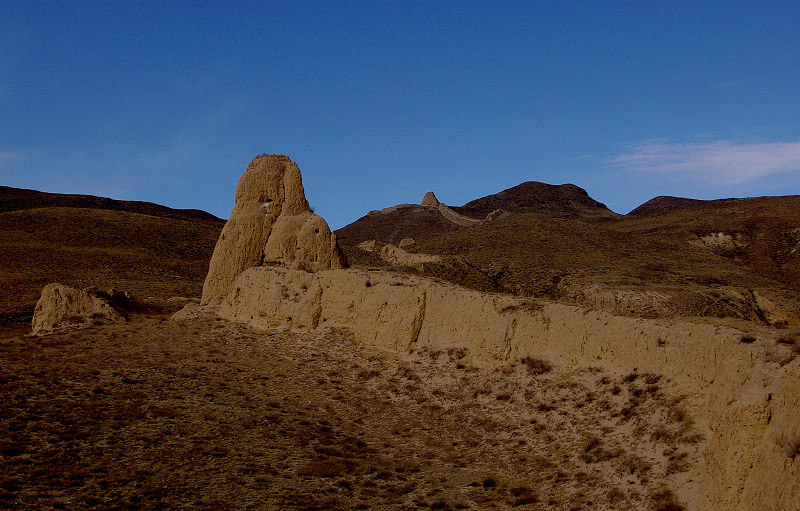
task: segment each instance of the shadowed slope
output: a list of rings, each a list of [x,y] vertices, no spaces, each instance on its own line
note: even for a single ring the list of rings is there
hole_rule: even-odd
[[[336,331],[321,337],[278,332],[261,333],[224,321],[200,320],[190,322],[141,321],[36,339],[3,339],[0,343],[0,396],[8,413],[0,414],[0,505],[21,509],[344,509],[542,509],[682,509],[662,507],[678,500],[671,492],[685,480],[703,445],[687,409],[670,381],[657,375],[626,376],[599,370],[579,370],[530,358],[512,361],[500,371],[483,371],[469,364],[470,351],[461,347],[400,355],[359,345]]]
[[[191,210],[175,210],[154,204],[125,202],[88,196],[64,196],[4,187],[0,220],[0,264],[4,269],[0,281],[0,324],[23,324],[29,322],[40,291],[48,283],[57,282],[79,288],[91,286],[123,288],[137,297],[168,308],[178,308],[182,303],[170,305],[165,301],[174,296],[199,297],[203,278],[207,271],[209,258],[224,221],[203,212]],[[85,208],[77,204],[95,203],[112,207]],[[56,207],[52,204],[66,202],[72,206]],[[42,206],[36,203],[41,198]]]
[[[334,232],[349,261],[356,264],[365,257],[355,247],[363,241],[376,240],[382,243],[389,243],[397,245],[404,239],[411,239],[419,241],[445,233],[455,232],[463,228],[445,219],[436,209],[415,205],[408,204],[398,206],[381,211],[375,211],[346,226]]]
[[[585,190],[572,184],[554,185],[532,181],[523,183],[495,194],[471,201],[463,206],[453,208],[458,213],[475,218],[484,218],[490,213],[498,209],[502,209],[512,213],[532,213],[549,217],[578,218],[613,218],[618,216],[603,204],[591,198]]]
[[[629,212],[626,216],[649,216],[665,214],[675,210],[682,209],[706,203],[709,201],[668,196],[658,196],[648,201]]]
[[[173,219],[216,224],[223,220],[204,211],[193,209],[175,209],[148,202],[134,201],[125,201],[88,195],[62,194],[50,193],[33,190],[0,186],[0,212],[34,209],[48,207],[63,207],[97,209],[128,212]]]

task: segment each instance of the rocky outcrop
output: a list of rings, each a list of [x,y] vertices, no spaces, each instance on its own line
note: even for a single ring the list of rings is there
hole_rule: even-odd
[[[103,323],[126,321],[123,305],[129,301],[129,295],[116,291],[105,292],[92,288],[81,290],[55,283],[44,287],[35,308],[32,323],[32,334],[37,335],[54,331],[81,328]]]
[[[207,304],[212,300],[227,294],[234,279],[247,268],[264,264],[313,271],[332,268],[342,268],[346,266],[346,260],[327,224],[322,218],[312,213],[304,193],[300,171],[296,164],[285,155],[262,155],[254,158],[240,179],[237,187],[234,207],[215,247],[203,289],[202,303]]]
[[[344,259],[336,241],[336,237],[331,232],[326,222],[321,217],[310,212],[306,212],[298,215],[282,215],[277,218],[263,250],[263,256],[262,265],[279,266],[311,272],[334,268],[341,268],[345,266]]]

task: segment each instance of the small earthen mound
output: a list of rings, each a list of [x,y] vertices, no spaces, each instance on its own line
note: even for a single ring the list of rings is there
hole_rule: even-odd
[[[101,323],[126,321],[124,305],[130,303],[130,297],[125,293],[117,291],[102,291],[92,288],[81,290],[54,283],[45,286],[36,305],[32,322],[32,334],[37,335],[53,331],[87,327]]]
[[[505,210],[501,209],[497,209],[488,214],[485,220],[487,222],[491,222],[496,220],[502,216],[503,215],[508,213]]]
[[[415,268],[421,270],[426,263],[437,263],[443,260],[442,256],[420,253],[410,253],[403,249],[391,244],[385,244],[379,243],[375,240],[371,240],[360,243],[357,247],[361,250],[375,254],[387,263],[394,265]]]
[[[246,269],[254,266],[273,265],[314,272],[319,270],[346,267],[346,260],[327,224],[322,218],[312,213],[305,197],[300,171],[295,162],[283,155],[265,155],[254,158],[238,182],[234,207],[215,247],[203,289],[202,305],[227,294],[234,279]]]

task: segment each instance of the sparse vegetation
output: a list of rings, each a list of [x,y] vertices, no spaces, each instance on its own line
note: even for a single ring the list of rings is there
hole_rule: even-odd
[[[574,303],[594,308],[604,308],[616,314],[646,317],[701,316],[707,318],[731,318],[738,321],[785,326],[785,318],[768,318],[752,298],[745,298],[754,287],[769,289],[772,301],[796,318],[800,312],[798,255],[791,251],[797,246],[796,235],[787,236],[787,226],[795,225],[800,213],[800,200],[796,197],[767,197],[676,206],[618,218],[599,220],[575,214],[562,217],[546,206],[535,213],[521,210],[491,222],[467,228],[456,226],[422,206],[404,206],[385,214],[371,215],[336,232],[349,259],[359,266],[367,253],[354,247],[364,240],[395,243],[404,238],[414,238],[413,252],[442,255],[450,259],[426,268],[421,273],[476,289],[505,292],[521,296]],[[713,251],[697,236],[720,232],[732,234],[743,243],[734,251]],[[385,263],[365,260],[365,264],[386,267]],[[532,203],[549,198],[531,196]],[[506,312],[520,309],[509,305]],[[511,211],[508,204],[499,207]]]
[[[187,299],[169,300],[176,297],[199,297],[209,260],[223,224],[221,220],[199,211],[172,210],[153,204],[103,200],[91,197],[32,193],[37,194],[35,200],[17,197],[22,191],[0,187],[0,264],[5,270],[0,277],[0,329],[11,335],[25,332],[42,288],[49,283],[56,282],[78,288],[94,286],[101,289],[115,288],[130,292],[141,306],[159,312],[173,312],[185,304]],[[4,209],[25,203],[30,209]]]
[[[566,372],[534,357],[500,371],[456,368],[470,354],[465,348],[427,349],[402,357],[357,345],[339,331],[322,338],[272,332],[259,333],[224,321],[166,322],[155,316],[134,318],[134,323],[27,339],[7,339],[0,343],[0,397],[8,413],[0,415],[0,501],[22,509],[92,507],[171,507],[224,508],[233,498],[283,509],[369,509],[391,502],[413,507],[452,509],[499,506],[518,507],[541,505],[556,509],[627,507],[628,485],[617,487],[601,467],[636,476],[635,490],[647,495],[657,490],[646,474],[686,469],[693,458],[687,455],[651,468],[633,446],[664,446],[650,418],[668,416],[673,403],[643,392],[637,405],[637,427],[608,431],[599,422],[618,413],[623,403],[610,392],[617,378],[597,368]],[[682,428],[669,421],[674,443],[685,442]],[[647,374],[638,376],[636,383],[657,379]],[[548,378],[532,378],[547,367]],[[684,443],[683,452],[692,453],[692,446]],[[578,428],[563,428],[565,419]],[[524,477],[515,467],[527,467]]]
[[[559,509],[684,509],[669,488],[697,462],[702,436],[688,411],[696,409],[675,394],[676,384],[658,374],[554,367],[549,361],[529,356],[493,370],[477,369],[468,348],[425,349],[406,355],[388,354],[356,345],[340,331],[323,339],[276,332],[258,333],[226,322],[203,320],[195,324],[170,323],[156,314],[136,317],[133,324],[22,340],[11,329],[0,343],[0,455],[0,508],[176,508],[225,509],[232,502],[258,502],[271,509],[366,509],[390,502],[409,508],[451,509],[526,506]],[[466,230],[453,229],[438,237],[418,236],[413,250],[436,249],[447,255],[444,263],[425,266],[423,273],[476,288],[531,296],[499,312],[544,311],[540,297],[593,305],[589,289],[657,292],[669,297],[663,303],[611,300],[617,313],[650,317],[691,314],[767,323],[767,315],[748,298],[740,300],[720,287],[762,286],[794,315],[797,266],[786,254],[770,254],[771,246],[753,246],[725,256],[687,246],[683,231],[694,219],[675,212],[668,219],[644,218],[598,222],[525,215]],[[106,224],[94,233],[67,214],[66,226],[90,238],[96,260],[90,277],[84,259],[68,260],[77,249],[66,234],[47,232],[36,242],[54,249],[40,256],[44,275],[64,275],[75,286],[112,282],[139,295],[156,294],[158,304],[168,295],[197,296],[219,222],[197,227],[191,219],[149,219],[138,224],[119,212],[93,211],[91,217]],[[3,213],[9,236],[0,260],[9,269],[1,295],[36,281],[12,263],[29,260],[14,244],[24,245],[26,233],[43,231],[50,218]],[[772,324],[785,334],[772,343],[776,331],[755,327],[739,340],[783,365],[800,354],[796,329],[783,319]],[[780,451],[793,460],[800,454],[800,441],[793,437],[778,441]],[[19,321],[22,301],[0,314],[0,325]],[[731,230],[756,240],[752,228]],[[767,218],[768,232],[779,220]],[[671,355],[678,342],[659,354]],[[586,250],[573,250],[578,238]]]
[[[791,353],[789,361],[800,355],[800,335],[794,333],[781,336],[777,341],[778,344],[786,346],[790,348]]]
[[[547,373],[552,370],[552,365],[547,361],[542,359],[526,356],[521,359],[521,363],[526,366],[530,374],[535,375],[539,375]]]

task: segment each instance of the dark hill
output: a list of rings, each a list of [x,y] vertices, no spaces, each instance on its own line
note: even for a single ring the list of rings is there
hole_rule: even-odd
[[[463,206],[452,208],[463,215],[475,218],[484,218],[493,211],[499,209],[518,214],[525,214],[529,213],[556,218],[613,218],[618,216],[603,204],[591,198],[585,190],[572,184],[553,185],[533,181],[523,183],[495,194],[471,201]]]
[[[4,187],[0,187],[0,265],[3,269],[0,279],[0,325],[24,325],[29,322],[41,290],[47,283],[56,282],[79,288],[94,286],[102,288],[115,287],[129,292],[159,311],[180,307],[180,301],[170,301],[172,297],[199,297],[210,258],[224,221],[200,210],[177,210],[151,203],[123,201],[84,195],[63,195]]]
[[[462,228],[448,221],[437,210],[417,205],[406,204],[379,211],[374,211],[335,232],[340,245],[351,263],[356,263],[363,258],[363,252],[355,248],[362,241],[373,240],[398,245],[404,238],[409,238],[419,241],[441,234],[453,232]]]
[[[356,247],[358,242],[370,239],[397,244],[402,238],[414,238],[415,242],[405,248],[410,251],[445,256],[447,262],[425,268],[422,273],[483,290],[489,281],[494,289],[606,308],[618,313],[651,316],[719,316],[775,323],[800,324],[800,213],[800,196],[703,201],[659,196],[626,216],[616,215],[574,185],[551,186],[536,182],[524,184],[453,210],[478,218],[498,208],[511,213],[467,228],[447,222],[435,209],[408,205],[373,213],[336,232],[354,265],[381,265]]]
[[[780,322],[780,314],[787,314],[789,324],[800,324],[800,301],[796,298],[800,285],[800,196],[786,196],[706,201],[658,214],[620,217],[614,220],[599,222],[589,219],[553,218],[529,214],[483,224],[430,238],[413,246],[413,250],[425,253],[462,257],[470,266],[482,272],[509,292],[578,302],[590,306],[601,306],[617,312],[650,315],[716,316]],[[771,305],[759,305],[757,295],[774,301],[781,313],[769,319]]]
[[[647,216],[664,214],[675,210],[688,208],[706,203],[710,201],[669,196],[658,196],[648,201],[629,212],[626,216]]]
[[[487,215],[497,210],[503,210],[505,219],[521,214],[534,214],[545,217],[559,218],[609,219],[621,217],[593,199],[581,188],[571,184],[553,185],[537,182],[526,182],[493,195],[474,200],[461,207],[451,207],[452,210],[464,216],[484,220]],[[406,204],[375,211],[336,231],[337,238],[349,259],[358,260],[360,253],[355,247],[362,241],[373,240],[397,245],[404,238],[413,239],[416,243],[438,236],[461,231],[467,227],[450,222],[436,209],[417,205]]]
[[[60,207],[98,209],[116,211],[122,211],[159,217],[215,224],[220,223],[221,219],[204,211],[195,209],[175,209],[149,202],[117,200],[109,198],[86,195],[64,194],[51,193],[10,187],[0,186],[0,212],[16,211],[47,207]]]

